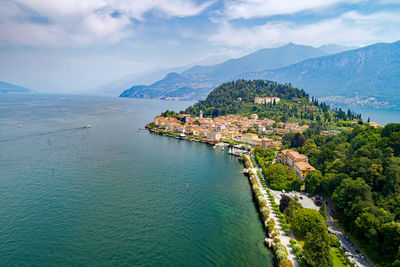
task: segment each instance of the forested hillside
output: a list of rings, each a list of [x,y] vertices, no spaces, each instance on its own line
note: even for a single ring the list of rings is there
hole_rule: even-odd
[[[320,171],[308,175],[305,180],[307,191],[312,194],[321,194],[332,200],[333,204],[342,224],[352,235],[358,239],[359,243],[375,260],[383,266],[400,266],[400,124],[390,124],[383,128],[377,128],[357,126],[349,133],[343,133],[337,136],[326,136],[305,134],[307,139],[303,147],[297,150],[309,156],[312,165]]]
[[[355,114],[350,111],[345,112],[341,109],[337,110],[332,110],[324,103],[320,103],[315,99],[309,99],[308,94],[304,90],[296,88],[288,84],[280,84],[272,81],[256,80],[252,81],[242,80],[225,83],[215,89],[209,94],[205,100],[199,102],[194,105],[187,108],[184,112],[189,114],[198,115],[201,109],[206,116],[216,116],[230,114],[239,114],[247,116],[253,113],[257,113],[260,117],[273,119],[277,121],[288,122],[300,122],[302,119],[305,122],[319,122],[328,124],[334,122],[356,119],[360,118],[360,114]],[[266,104],[254,104],[255,97],[266,97],[264,96],[279,97],[282,101]]]

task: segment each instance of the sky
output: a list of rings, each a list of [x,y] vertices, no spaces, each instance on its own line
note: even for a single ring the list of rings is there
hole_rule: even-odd
[[[238,57],[262,48],[277,47],[290,42],[318,47],[327,44],[334,44],[350,46],[364,46],[379,42],[391,42],[400,40],[400,0],[264,0],[208,0],[202,1],[188,0],[0,0],[0,80],[17,84],[42,92],[66,93],[92,88],[133,73],[140,73],[155,69],[184,65],[216,56]]]

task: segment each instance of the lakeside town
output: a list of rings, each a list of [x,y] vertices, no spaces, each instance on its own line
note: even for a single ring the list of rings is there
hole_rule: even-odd
[[[193,136],[209,142],[226,141],[231,141],[246,144],[253,146],[261,146],[270,149],[278,149],[282,147],[282,135],[292,131],[297,133],[301,133],[309,128],[308,124],[300,126],[298,123],[287,123],[279,122],[269,119],[258,120],[258,114],[252,114],[250,118],[237,115],[230,115],[213,118],[204,118],[201,112],[199,116],[194,118],[187,114],[178,114],[182,121],[172,117],[165,117],[159,116],[154,118],[154,125],[168,132],[179,134],[180,137]],[[282,163],[286,164],[294,169],[297,175],[304,179],[308,172],[316,170],[308,162],[307,156],[300,154],[296,151],[288,149],[281,152]],[[338,134],[338,131],[324,131],[324,134]],[[257,129],[258,133],[248,132],[253,128]],[[260,138],[259,135],[265,136],[267,135],[272,137],[264,137]]]
[[[244,144],[252,146],[260,146],[269,149],[280,150],[282,147],[282,137],[289,132],[302,133],[310,128],[308,124],[278,122],[269,118],[259,119],[258,114],[251,114],[250,118],[239,115],[229,115],[212,118],[204,118],[201,109],[198,117],[193,117],[189,114],[178,114],[178,118],[159,116],[155,117],[153,122],[158,132],[162,131],[176,136],[178,138],[189,139],[195,141],[201,140],[208,143],[215,144],[222,141],[234,144]],[[279,153],[281,162],[291,167],[296,172],[297,176],[303,180],[309,172],[317,170],[308,163],[308,157],[290,149],[285,149]],[[254,102],[256,104],[279,103],[280,97],[255,97]],[[321,131],[321,135],[337,135],[341,131],[333,130]],[[240,146],[236,146],[236,151],[245,152]],[[371,126],[377,127],[377,124],[371,122]],[[149,128],[154,131],[153,127]]]
[[[275,201],[280,201],[284,195],[285,190],[279,191],[273,190],[264,183],[265,177],[263,169],[258,165],[253,152],[254,148],[259,147],[274,152],[274,162],[278,162],[292,169],[301,182],[300,192],[289,192],[291,197],[297,199],[305,208],[319,210],[322,205],[329,204],[320,197],[312,198],[304,192],[306,184],[305,179],[311,173],[317,172],[316,168],[309,163],[309,158],[295,150],[286,148],[282,141],[287,133],[301,134],[311,127],[303,122],[282,122],[267,118],[260,119],[258,115],[254,113],[248,117],[240,115],[229,115],[207,118],[203,116],[203,111],[201,110],[196,118],[190,114],[177,114],[173,117],[169,116],[156,116],[152,122],[146,126],[151,132],[187,140],[213,144],[214,148],[230,146],[229,153],[239,156],[244,160],[246,168],[245,172],[249,177],[256,200],[267,231],[268,237],[265,241],[266,245],[274,251],[277,258],[277,247],[284,247],[285,254],[283,258],[295,266],[299,266],[303,254],[298,253],[296,238],[289,229]],[[329,215],[327,219],[330,235],[336,235],[340,249],[335,250],[336,256],[352,266],[370,266],[364,255],[359,251]],[[256,97],[253,103],[258,104],[278,103],[281,99],[277,97]],[[322,130],[318,133],[323,136],[338,135],[342,132],[337,130]],[[370,121],[369,126],[375,128],[382,127]],[[329,207],[329,214],[334,214],[333,208]],[[271,232],[271,222],[274,222]],[[264,212],[269,209],[268,215]],[[351,124],[357,124],[356,120]],[[258,199],[262,195],[262,200]]]

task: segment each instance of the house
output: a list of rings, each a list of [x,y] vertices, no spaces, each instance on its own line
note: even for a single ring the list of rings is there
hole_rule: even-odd
[[[280,128],[275,131],[278,133],[285,134],[290,132],[290,130],[288,129],[280,129]]]
[[[220,132],[226,128],[225,124],[218,124],[216,125],[216,129],[219,133]]]
[[[237,136],[237,132],[235,131],[224,131],[222,134],[223,137],[227,139],[232,140]]]
[[[299,127],[299,124],[297,123],[287,123],[284,125],[285,129],[287,129],[291,131],[293,131]]]
[[[277,103],[281,100],[280,99],[279,97],[255,97],[254,103],[257,104],[262,104],[273,103],[273,102]]]
[[[173,122],[175,123],[167,123],[166,126],[166,130],[172,132],[178,132],[178,128],[179,130],[182,126],[181,124],[177,123]]]
[[[296,174],[299,178],[304,179],[309,172],[313,172],[317,170],[316,169],[308,163],[308,157],[293,150],[287,149],[281,151],[280,159],[283,164],[288,166],[292,168],[296,173]]]
[[[337,135],[341,133],[341,131],[334,130],[330,130],[329,133],[331,135]]]
[[[156,126],[163,126],[167,127],[168,126],[172,123],[176,123],[179,121],[175,118],[171,117],[166,117],[158,116],[154,118],[154,122]]]
[[[379,128],[380,127],[384,127],[374,122],[371,122],[369,123],[370,127]]]
[[[258,135],[251,133],[246,133],[241,136],[241,141],[245,143],[252,144],[253,144],[255,140],[259,139],[258,136]]]
[[[217,132],[207,132],[206,134],[206,138],[211,140],[216,141],[221,140],[221,133]]]
[[[304,180],[304,179],[307,175],[309,172],[313,172],[317,170],[307,162],[295,162],[293,168],[296,173],[296,175],[300,178]]]
[[[266,126],[271,126],[276,122],[274,120],[268,119],[264,119],[262,122],[263,125]]]
[[[280,122],[278,122],[277,125],[278,128],[284,128],[285,124],[286,123]]]
[[[280,141],[273,141],[271,145],[270,144],[270,148],[279,149],[281,146],[282,148],[282,142]]]
[[[283,164],[286,165],[287,165],[293,168],[295,162],[308,162],[308,157],[293,150],[287,149],[281,151],[281,156],[280,158]]]
[[[273,140],[268,138],[263,138],[261,141],[262,146],[266,148],[270,148],[273,142]]]
[[[257,120],[258,119],[258,115],[256,114],[251,114],[250,117],[251,120]]]

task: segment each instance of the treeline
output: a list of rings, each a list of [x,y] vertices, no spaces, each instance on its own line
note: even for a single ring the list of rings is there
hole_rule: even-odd
[[[384,266],[400,266],[400,124],[389,124],[383,128],[376,128],[360,126],[356,126],[353,131],[335,136],[329,136],[313,135],[309,137],[299,151],[307,155],[311,164],[320,171],[309,174],[305,179],[306,189],[310,194],[321,194],[332,200],[343,226],[351,233],[376,261]]]

